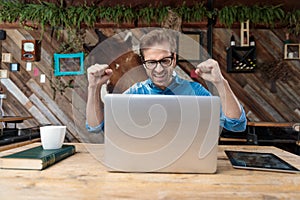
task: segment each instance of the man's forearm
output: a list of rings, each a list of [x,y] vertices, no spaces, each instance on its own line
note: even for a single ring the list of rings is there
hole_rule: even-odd
[[[223,111],[226,117],[231,118],[240,118],[242,112],[241,109],[240,104],[237,98],[231,89],[227,80],[223,79],[224,80],[220,83],[216,85],[215,85],[217,89],[221,100],[222,108]]]
[[[97,86],[93,87],[88,87],[88,99],[87,99],[86,116],[88,125],[93,127],[98,125],[102,122],[104,117],[103,114],[103,103],[101,100],[101,86]]]

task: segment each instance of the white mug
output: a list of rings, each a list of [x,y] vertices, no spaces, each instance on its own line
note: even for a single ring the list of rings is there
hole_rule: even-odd
[[[40,133],[41,141],[43,149],[47,150],[52,149],[58,149],[62,147],[65,138],[66,130],[66,126],[44,126],[40,127]]]

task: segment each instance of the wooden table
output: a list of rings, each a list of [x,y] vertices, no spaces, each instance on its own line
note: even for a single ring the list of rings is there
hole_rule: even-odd
[[[23,123],[23,121],[29,119],[33,118],[32,116],[28,116],[24,117],[20,116],[2,116],[4,117],[0,117],[0,123],[5,123],[0,125],[1,126],[0,135],[3,135],[3,131],[6,126],[7,128],[7,124],[10,123],[14,123],[14,128],[17,128],[17,123]]]
[[[15,124],[15,128],[17,123],[21,123],[25,120],[34,118],[32,116],[28,116],[24,117],[20,116],[4,116],[0,118],[0,122],[5,122],[6,124],[9,123],[13,123]]]
[[[256,128],[259,127],[279,128],[293,128],[293,126],[297,123],[291,122],[249,122],[248,120],[247,124],[248,128],[248,135],[247,142],[250,144],[258,144],[257,136],[256,132]],[[298,141],[292,141],[297,144],[298,144]]]
[[[241,150],[265,152],[272,152],[284,159],[298,168],[300,168],[300,157],[274,147],[252,146],[220,146],[218,156],[218,169],[216,174],[166,174],[144,173],[115,173],[107,172],[104,166],[94,156],[89,153],[92,150],[98,152],[98,157],[101,158],[103,151],[103,145],[81,144],[76,144],[78,153],[42,171],[20,170],[8,170],[0,169],[0,200],[13,199],[32,199],[36,200],[49,199],[85,199],[89,200],[94,199],[147,199],[151,200],[158,199],[235,199],[300,199],[300,174],[295,174],[233,169],[223,150]],[[7,151],[0,152],[0,156],[39,144],[40,143],[36,143]]]
[[[292,126],[296,123],[290,122],[252,122],[248,121],[247,124],[248,126],[259,127],[294,127]]]
[[[1,137],[4,133],[5,135],[5,127],[7,127],[7,124],[10,123],[14,123],[14,127],[16,130],[17,126],[17,123],[23,123],[23,121],[29,119],[33,118],[32,116],[28,116],[24,117],[20,116],[2,116],[1,118],[0,116],[0,121],[1,125],[0,126],[0,135]]]

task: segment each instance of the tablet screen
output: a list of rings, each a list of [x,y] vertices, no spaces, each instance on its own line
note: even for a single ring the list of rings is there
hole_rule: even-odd
[[[263,170],[271,171],[288,172],[299,173],[300,171],[296,168],[272,153],[261,153],[253,152],[235,151],[231,151],[225,150],[225,152],[234,168],[248,169],[252,169]]]

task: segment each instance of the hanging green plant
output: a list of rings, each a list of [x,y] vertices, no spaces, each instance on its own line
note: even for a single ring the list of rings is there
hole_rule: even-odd
[[[55,52],[60,53],[67,53],[80,52],[84,52],[84,47],[83,47],[85,36],[86,30],[81,28],[69,28],[65,29],[59,30],[59,32],[66,32],[66,38],[62,38],[63,41],[61,42],[59,47],[57,51]]]
[[[149,24],[154,21],[160,23],[161,23],[166,16],[167,16],[169,7],[162,8],[160,7],[155,7],[151,5],[149,7],[145,7],[138,10],[137,13],[137,17],[138,21],[147,22],[145,23]]]
[[[58,92],[62,95],[64,94],[67,88],[71,88],[71,89],[75,88],[74,83],[74,79],[70,79],[66,84],[64,81],[62,78],[63,77],[51,77],[50,82],[50,86],[53,92],[53,100],[57,99],[56,98],[57,92]]]
[[[220,23],[224,24],[227,27],[231,27],[233,23],[238,22],[244,22],[247,20],[255,24],[262,24],[267,26],[274,27],[275,24],[281,22],[284,18],[284,12],[281,7],[283,5],[271,6],[262,6],[255,5],[251,7],[249,7],[241,5],[235,5],[233,6],[227,6],[219,10],[218,17],[220,21]]]
[[[173,11],[181,17],[183,22],[199,22],[205,18],[214,19],[218,18],[220,23],[229,28],[236,22],[243,22],[249,19],[253,24],[261,24],[266,26],[273,27],[277,24],[287,26],[291,33],[299,35],[300,29],[299,21],[300,9],[286,13],[282,10],[282,5],[271,6],[267,5],[263,6],[256,5],[252,6],[238,5],[226,6],[219,10],[208,11],[203,3],[197,3],[192,6],[187,6],[185,2],[181,5],[169,6],[155,5],[150,5],[147,7],[137,8],[133,8],[129,6],[119,5],[113,7],[80,5],[78,6],[71,6],[65,7],[62,0],[59,6],[50,2],[41,2],[37,4],[31,3],[24,4],[20,1],[14,1],[0,0],[0,22],[8,22],[10,23],[19,21],[21,25],[26,26],[29,21],[37,26],[40,26],[43,30],[46,25],[53,27],[74,28],[79,28],[83,25],[91,27],[100,22],[112,22],[117,24],[128,23],[135,23],[136,20],[150,24],[151,22],[160,23],[168,16],[169,9]]]
[[[285,18],[285,22],[284,22],[287,27],[287,28],[290,34],[291,33],[295,35],[299,35],[300,33],[300,10],[296,10],[292,12],[289,12],[287,13]]]
[[[11,23],[17,21],[19,18],[21,13],[23,12],[26,5],[16,1],[2,1],[4,0],[0,1],[0,6],[1,10],[0,19],[1,22],[7,22]]]
[[[174,11],[178,13],[182,18],[183,21],[189,22],[200,21],[204,18],[208,16],[208,12],[206,8],[203,4],[204,3],[198,3],[193,6],[194,7],[188,7],[184,2],[183,5],[179,6],[175,8],[174,7]]]

